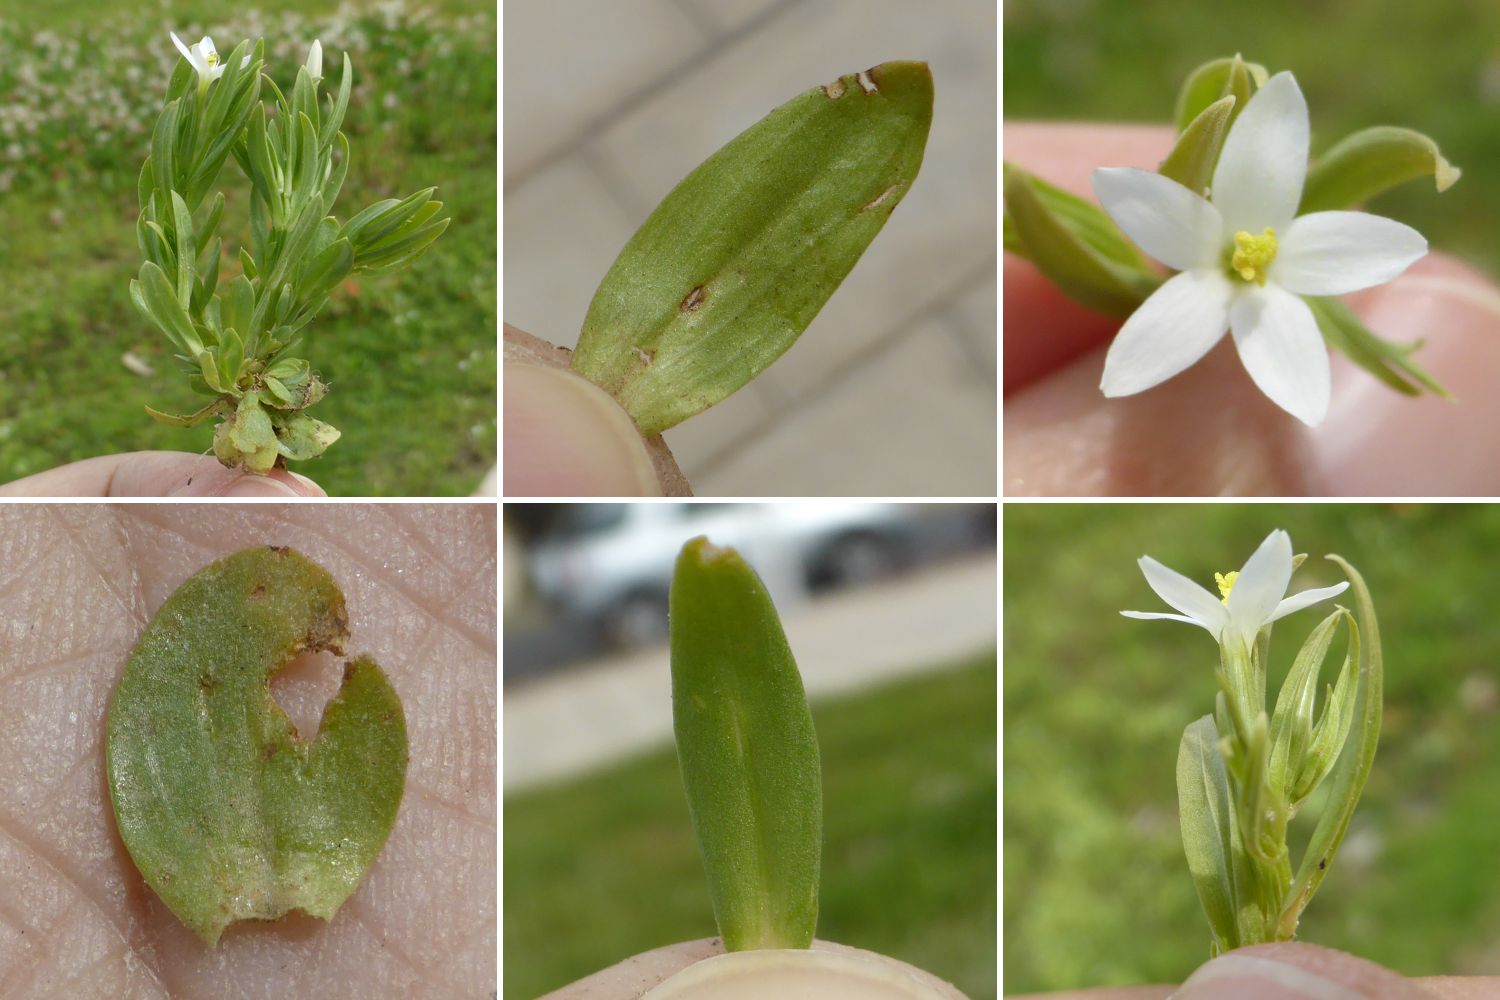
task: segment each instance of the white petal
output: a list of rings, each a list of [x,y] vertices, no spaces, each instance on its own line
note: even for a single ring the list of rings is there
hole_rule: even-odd
[[[1309,295],[1339,295],[1389,282],[1426,254],[1429,245],[1419,232],[1399,222],[1362,212],[1325,211],[1296,218],[1280,237],[1277,254],[1269,273],[1270,280],[1295,293]]]
[[[1292,574],[1292,549],[1288,534],[1283,529],[1271,532],[1247,561],[1235,579],[1229,598],[1228,613],[1235,627],[1248,643],[1253,640],[1255,633],[1268,621],[1285,594]]]
[[[204,35],[198,44],[197,48],[201,56],[206,60],[210,55],[217,56],[217,52],[213,43],[211,37]]]
[[[1208,629],[1208,625],[1194,618],[1182,615],[1162,613],[1150,613],[1130,611],[1121,611],[1123,616],[1135,619],[1148,620],[1173,620],[1195,625]]]
[[[175,46],[190,63],[196,66],[197,61],[193,52],[189,49],[174,32],[169,32],[171,38]]]
[[[1175,375],[1199,360],[1223,335],[1229,323],[1229,304],[1233,289],[1228,278],[1216,269],[1184,271],[1165,282],[1128,318],[1107,352],[1101,386],[1104,395],[1111,397],[1129,395],[1148,389]]]
[[[1217,634],[1228,619],[1228,611],[1219,599],[1190,579],[1148,556],[1143,556],[1138,563],[1149,585],[1162,600],[1192,620]]]
[[[1294,612],[1322,601],[1338,595],[1348,588],[1348,581],[1330,587],[1307,590],[1286,598],[1279,603],[1269,620],[1274,621]]]
[[[1319,424],[1327,413],[1331,388],[1328,352],[1309,307],[1298,297],[1270,283],[1261,289],[1251,286],[1237,294],[1230,308],[1230,324],[1241,361],[1257,386],[1275,403],[1310,426]]]
[[[1177,182],[1154,172],[1132,168],[1100,168],[1093,173],[1094,190],[1103,208],[1132,241],[1153,258],[1179,271],[1214,265],[1224,233],[1219,211],[1204,198]]]
[[[1308,112],[1304,97],[1290,72],[1277,73],[1251,98],[1230,129],[1213,176],[1210,198],[1224,218],[1226,237],[1243,230],[1258,235],[1268,226],[1280,233],[1295,216],[1307,170],[1309,146]]]

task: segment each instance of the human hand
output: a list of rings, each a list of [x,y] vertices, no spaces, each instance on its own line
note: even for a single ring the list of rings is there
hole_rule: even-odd
[[[568,368],[568,353],[505,323],[504,404],[504,492],[506,496],[691,496],[686,482],[659,436],[643,440],[630,417],[607,393]]]
[[[472,505],[11,505],[0,507],[0,827],[0,994],[9,997],[490,997],[496,986],[496,543],[493,507]],[[296,912],[274,922],[237,922],[209,949],[146,887],[118,836],[103,772],[103,736],[110,695],[147,620],[186,578],[220,556],[263,544],[291,545],[328,570],[345,594],[350,622],[349,654],[370,653],[386,672],[404,704],[410,754],[404,795],[392,834],[364,880],[329,923]],[[276,698],[303,734],[312,734],[341,677],[335,656],[301,655],[272,683]]]
[[[1352,307],[1377,335],[1397,341],[1426,340],[1415,359],[1453,393],[1454,400],[1399,395],[1337,353],[1333,355],[1333,401],[1326,421],[1308,429],[1263,397],[1243,369],[1227,336],[1198,364],[1159,386],[1131,397],[1106,399],[1098,388],[1105,350],[1121,321],[1088,311],[1068,300],[1028,262],[1006,254],[1004,265],[1005,487],[1006,495],[1489,495],[1500,490],[1500,401],[1500,291],[1491,280],[1452,258],[1433,253],[1392,283],[1347,297]],[[1005,126],[1005,159],[1092,201],[1091,172],[1099,166],[1155,167],[1171,148],[1172,130],[1158,127],[1025,123]]]
[[[724,953],[723,939],[717,937],[678,943],[641,953],[544,996],[539,1000],[637,1000],[648,991],[676,973],[702,960]],[[941,997],[964,1000],[963,995],[950,984],[925,971],[882,955],[882,961],[894,964],[930,987]],[[870,956],[869,952],[822,940],[813,940],[812,950]]]
[[[1427,977],[1410,980],[1374,963],[1341,951],[1303,943],[1283,943],[1252,946],[1225,953],[1200,966],[1176,991],[1169,984],[1032,994],[1012,1000],[1166,1000],[1316,1000],[1479,1000],[1500,995],[1500,977]]]
[[[320,486],[304,476],[279,468],[264,476],[226,469],[214,456],[163,451],[145,451],[103,456],[72,463],[0,485],[0,496],[115,497],[263,497],[278,498],[327,496]]]

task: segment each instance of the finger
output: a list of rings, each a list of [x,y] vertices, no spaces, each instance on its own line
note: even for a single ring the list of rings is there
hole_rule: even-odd
[[[1009,253],[1005,256],[1003,318],[1004,392],[1008,393],[1031,383],[1107,342],[1119,328],[1120,319],[1089,310],[1068,299],[1030,263]],[[1006,161],[1093,202],[1092,171],[1100,166],[1136,166],[1153,170],[1171,148],[1172,132],[1166,127],[1125,125],[1022,123],[1005,125],[1004,136]]]
[[[1416,359],[1454,392],[1457,403],[1434,396],[1411,398],[1393,391],[1339,355],[1333,361],[1333,404],[1327,421],[1308,430],[1261,396],[1243,369],[1228,338],[1189,371],[1136,396],[1106,400],[1097,388],[1104,355],[1102,346],[1006,400],[1004,428],[1007,495],[1330,495],[1489,494],[1500,490],[1499,400],[1488,389],[1500,375],[1500,294],[1475,270],[1439,255],[1423,261],[1393,283],[1351,298],[1351,304],[1373,330],[1394,341],[1428,338]]]
[[[648,451],[628,414],[600,388],[568,369],[508,358],[504,364],[504,494],[510,496],[660,496],[660,487]]]
[[[281,468],[263,476],[227,469],[212,456],[160,451],[148,451],[105,456],[79,461],[0,486],[0,496],[117,497],[187,497],[282,498],[327,496],[311,479]]]
[[[678,943],[638,954],[546,995],[539,1000],[636,1000],[648,990],[676,973],[701,960],[724,952],[722,939],[712,938]]]
[[[1303,943],[1283,943],[1252,946],[1228,952],[1199,967],[1174,995],[1174,1000],[1432,1000],[1433,994],[1401,976],[1370,961],[1340,951]]]

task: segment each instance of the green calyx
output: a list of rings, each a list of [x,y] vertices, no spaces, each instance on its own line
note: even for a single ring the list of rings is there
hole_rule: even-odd
[[[138,245],[144,260],[129,293],[138,312],[170,340],[194,391],[213,400],[195,413],[180,416],[145,408],[158,421],[186,428],[217,417],[213,451],[226,466],[256,473],[321,454],[340,433],[303,413],[329,391],[300,353],[307,326],[346,278],[362,273],[382,274],[404,266],[422,254],[448,226],[430,187],[406,198],[378,201],[341,224],[331,213],[350,165],[349,142],[340,129],[352,90],[352,68],[346,53],[337,95],[321,95],[321,48],[315,69],[302,65],[288,97],[263,71],[264,43],[244,41],[224,61],[220,78],[205,83],[184,58],[174,70],[139,181]],[[231,155],[250,186],[250,240],[234,255],[241,273],[220,284],[224,247],[218,232],[226,200],[221,190],[208,197]],[[268,116],[261,85],[270,89],[275,116]]]

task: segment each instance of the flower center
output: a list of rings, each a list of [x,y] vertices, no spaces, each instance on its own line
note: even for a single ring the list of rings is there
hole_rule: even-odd
[[[206,64],[210,69],[218,65],[219,59],[217,52],[213,50],[206,51],[205,58]]]
[[[1234,237],[1234,249],[1230,263],[1231,269],[1245,282],[1253,281],[1262,286],[1266,284],[1268,268],[1277,255],[1278,244],[1273,227],[1266,227],[1262,236],[1256,236],[1246,231],[1238,231]]]
[[[1232,571],[1225,574],[1215,573],[1215,581],[1222,596],[1221,599],[1223,604],[1227,607],[1229,600],[1230,594],[1239,574],[1238,571]]]

